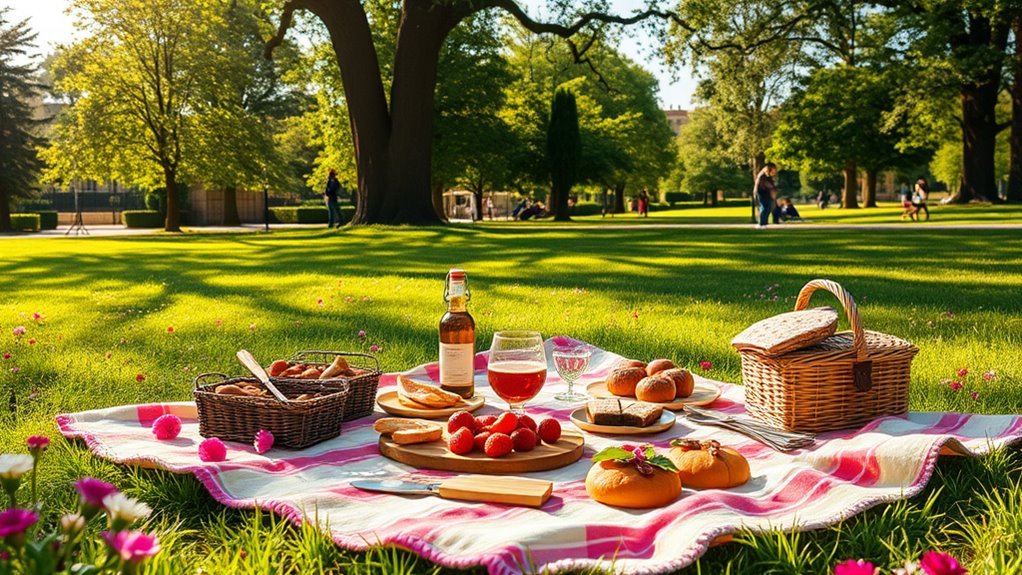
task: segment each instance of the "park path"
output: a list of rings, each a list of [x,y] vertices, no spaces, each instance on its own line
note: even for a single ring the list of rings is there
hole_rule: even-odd
[[[880,223],[876,224],[786,224],[772,225],[763,230],[754,230],[759,233],[775,233],[779,230],[847,230],[851,229],[866,230],[890,230],[897,229],[930,231],[986,229],[1011,230],[1022,230],[1022,223],[967,223],[929,224],[915,225],[908,223]],[[753,224],[743,223],[728,224],[718,223],[644,223],[640,224],[534,224],[490,226],[483,224],[480,229],[527,231],[546,230],[604,230],[681,229],[754,229]],[[125,228],[119,225],[87,226],[88,234],[66,234],[68,227],[62,226],[55,230],[46,230],[36,233],[24,233],[20,232],[0,234],[0,240],[11,238],[41,238],[138,236],[161,234],[162,229]],[[184,227],[185,234],[222,233],[246,233],[261,232],[265,227],[261,224],[244,224],[240,226],[222,226]],[[323,229],[322,224],[271,224],[270,230]]]

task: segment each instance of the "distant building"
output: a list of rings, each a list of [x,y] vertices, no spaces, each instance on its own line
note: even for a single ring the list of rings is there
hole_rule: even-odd
[[[671,108],[662,110],[666,116],[673,133],[676,135],[680,132],[681,127],[689,122],[689,111],[680,108],[676,109],[672,106]]]

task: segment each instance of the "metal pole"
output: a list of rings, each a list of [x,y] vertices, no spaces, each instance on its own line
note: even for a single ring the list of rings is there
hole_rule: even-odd
[[[269,218],[268,195],[268,190],[267,186],[264,181],[263,191],[264,207],[264,229],[266,232],[270,232],[269,223]]]

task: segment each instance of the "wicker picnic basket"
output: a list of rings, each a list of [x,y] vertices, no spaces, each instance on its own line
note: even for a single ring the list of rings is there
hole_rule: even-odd
[[[301,449],[338,436],[341,432],[341,425],[349,390],[346,382],[336,382],[331,385],[317,386],[308,382],[302,385],[281,381],[272,383],[290,400],[284,403],[272,396],[251,396],[214,393],[217,387],[228,384],[250,383],[262,386],[257,379],[250,377],[230,377],[221,373],[207,373],[195,377],[193,395],[197,408],[201,436],[252,444],[257,432],[264,429],[274,434],[274,446]],[[323,393],[321,397],[300,401],[289,401],[307,393]]]
[[[799,293],[795,306],[796,313],[806,309],[813,293],[820,288],[830,292],[841,301],[852,330],[831,335],[817,327],[819,339],[801,341],[798,348],[775,353],[760,349],[739,347],[748,414],[784,430],[817,432],[856,427],[882,416],[901,414],[907,411],[911,363],[918,350],[913,344],[894,336],[861,329],[859,313],[852,296],[837,283],[827,280],[817,279],[806,284]]]
[[[374,409],[381,371],[376,357],[369,354],[353,352],[342,352],[319,350],[306,350],[295,353],[288,361],[289,365],[304,364],[321,369],[327,368],[337,355],[345,358],[351,368],[356,371],[356,375],[348,377],[320,380],[280,377],[271,377],[271,381],[298,385],[333,385],[339,382],[344,382],[349,390],[342,421],[349,421],[371,415]]]

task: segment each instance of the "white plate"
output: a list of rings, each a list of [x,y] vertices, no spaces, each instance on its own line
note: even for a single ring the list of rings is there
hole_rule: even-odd
[[[648,426],[643,427],[616,425],[601,425],[590,422],[587,417],[586,408],[582,407],[577,409],[570,414],[570,420],[580,429],[594,433],[617,435],[632,435],[658,433],[671,428],[676,420],[675,414],[667,409],[663,410],[659,419]]]

